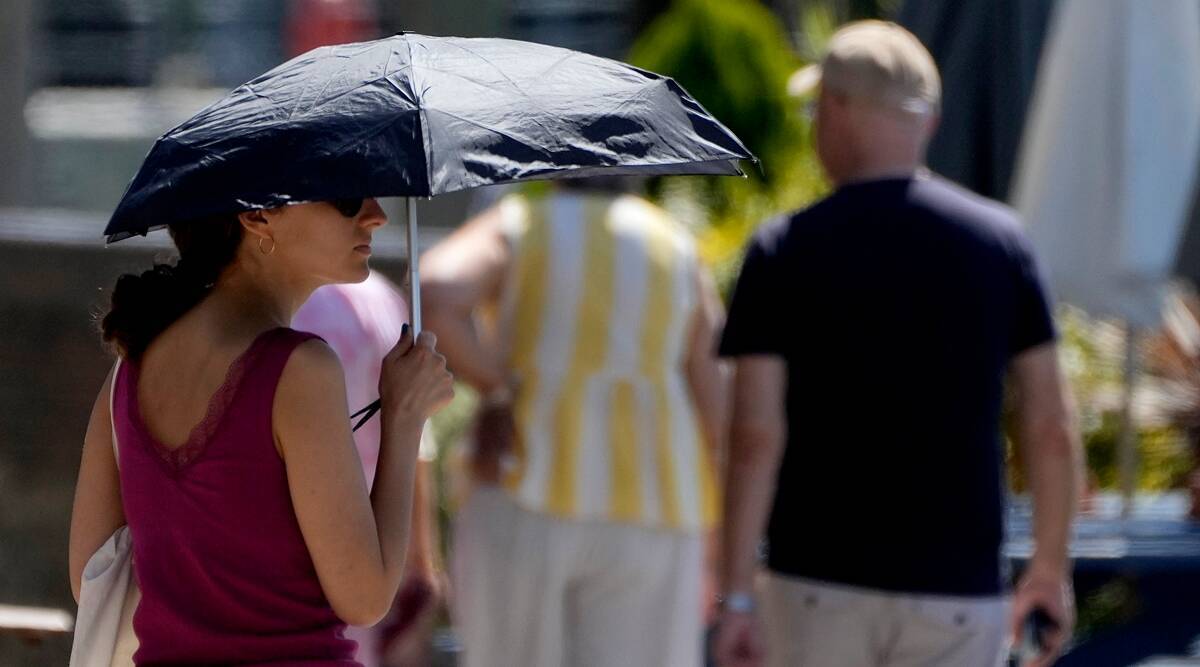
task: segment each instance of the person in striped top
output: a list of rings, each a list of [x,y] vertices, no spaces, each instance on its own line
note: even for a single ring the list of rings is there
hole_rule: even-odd
[[[437,333],[451,367],[483,396],[473,467],[478,484],[460,512],[456,529],[454,572],[457,620],[465,645],[466,665],[538,667],[567,665],[694,666],[701,663],[703,535],[715,523],[718,504],[715,469],[725,412],[724,385],[714,348],[723,309],[686,228],[643,198],[622,193],[623,181],[567,181],[543,199],[508,196],[431,249],[423,259],[427,326]]]

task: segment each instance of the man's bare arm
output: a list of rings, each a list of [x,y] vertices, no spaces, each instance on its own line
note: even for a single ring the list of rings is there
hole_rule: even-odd
[[[1073,408],[1058,361],[1056,344],[1048,343],[1028,350],[1015,357],[1011,365],[1011,380],[1015,394],[1015,438],[1034,503],[1034,534],[1036,549],[1032,563],[1057,571],[1065,570],[1068,560],[1067,549],[1071,522],[1075,514],[1083,478],[1083,456]]]
[[[716,355],[716,346],[724,316],[723,307],[710,275],[704,269],[698,269],[693,278],[700,299],[693,317],[685,362],[685,371],[694,405],[715,463],[723,464],[728,421],[728,388],[729,380],[726,365]]]
[[[734,381],[729,463],[727,467],[722,542],[722,591],[728,592],[751,592],[755,573],[757,547],[763,535],[775,492],[777,471],[784,451],[787,430],[785,413],[786,363],[781,357],[766,355],[751,355],[737,358]]]
[[[423,315],[428,328],[437,334],[439,346],[455,375],[483,393],[501,386],[508,381],[501,356],[492,341],[479,334],[476,319],[477,307],[497,299],[512,253],[501,229],[501,212],[499,206],[493,206],[465,224],[422,256]]]
[[[1072,523],[1083,484],[1083,455],[1072,403],[1058,361],[1055,343],[1047,343],[1018,354],[1011,363],[1011,381],[1016,394],[1015,415],[1015,438],[1033,499],[1033,527],[1035,550],[1014,594],[1011,631],[1017,637],[1025,620],[1034,609],[1042,609],[1056,622],[1056,629],[1046,634],[1046,651],[1030,664],[1034,667],[1045,667],[1052,663],[1072,634],[1075,618],[1068,549]]]

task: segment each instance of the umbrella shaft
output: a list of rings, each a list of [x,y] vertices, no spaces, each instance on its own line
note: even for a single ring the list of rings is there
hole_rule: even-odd
[[[419,249],[417,239],[417,201],[415,197],[407,197],[407,213],[406,217],[407,235],[410,318],[414,337],[422,331],[421,318],[420,283],[418,262],[419,256]]]

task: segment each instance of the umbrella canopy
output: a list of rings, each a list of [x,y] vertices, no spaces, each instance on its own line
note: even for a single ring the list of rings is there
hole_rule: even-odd
[[[753,157],[740,141],[671,79],[618,62],[556,47],[504,39],[471,39],[402,33],[386,39],[319,48],[302,55],[245,84],[158,139],[118,205],[104,233],[113,242],[176,222],[215,214],[327,199],[374,196],[429,196],[491,184],[523,180],[610,174],[740,174],[736,160]]]
[[[1198,172],[1196,185],[1193,189],[1189,215],[1185,224],[1185,231],[1177,252],[1175,271],[1178,276],[1186,279],[1191,284],[1193,288],[1200,289],[1200,170]]]
[[[1099,315],[1115,315],[1143,327],[1158,324],[1163,288],[1175,269],[1177,252],[1193,197],[1200,149],[1200,5],[1191,0],[1133,3],[1120,0],[1068,0],[1059,7],[1042,67],[1024,140],[1014,202],[1029,224],[1030,237],[1047,266],[1049,282],[1059,297]]]

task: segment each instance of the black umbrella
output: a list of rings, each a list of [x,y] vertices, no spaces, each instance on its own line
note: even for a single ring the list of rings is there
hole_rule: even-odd
[[[671,79],[615,61],[556,47],[504,39],[471,39],[402,33],[386,39],[318,48],[294,59],[245,84],[158,139],[123,196],[104,232],[111,243],[167,225],[222,213],[341,198],[404,196],[408,198],[409,270],[413,329],[420,332],[419,276],[417,270],[415,199],[496,183],[605,174],[740,174],[736,160],[753,157],[737,138]]]
[[[215,214],[308,201],[369,196],[430,196],[485,185],[522,180],[613,173],[658,174],[740,174],[735,160],[751,157],[741,142],[672,80],[622,63],[556,47],[511,40],[438,37],[404,33],[386,39],[319,48],[300,56],[247,83],[158,139],[122,198],[105,231],[110,243],[175,222]]]

